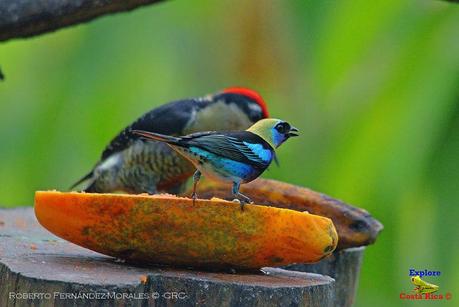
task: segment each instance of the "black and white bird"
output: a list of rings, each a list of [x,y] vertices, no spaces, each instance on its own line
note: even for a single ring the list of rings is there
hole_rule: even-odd
[[[198,98],[193,98],[170,102],[150,111],[143,115],[119,133],[109,144],[102,153],[101,157],[92,170],[71,187],[72,188],[85,182],[84,192],[107,193],[119,191],[130,193],[145,193],[154,194],[158,192],[178,193],[182,191],[187,180],[193,175],[194,169],[193,164],[165,143],[156,141],[147,141],[132,133],[133,129],[173,136],[185,135],[201,131],[218,130],[244,130],[261,119],[269,117],[267,106],[262,97],[256,92],[247,88],[231,87],[217,93]]]

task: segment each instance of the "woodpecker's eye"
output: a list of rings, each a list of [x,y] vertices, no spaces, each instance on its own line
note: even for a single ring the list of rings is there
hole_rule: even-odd
[[[289,124],[285,122],[280,122],[282,123],[278,123],[275,127],[275,128],[279,133],[284,134],[289,132],[290,130],[290,126]]]

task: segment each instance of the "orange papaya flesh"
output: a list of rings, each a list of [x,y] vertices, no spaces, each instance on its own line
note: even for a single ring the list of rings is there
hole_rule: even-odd
[[[258,179],[250,183],[242,185],[240,191],[249,197],[255,202],[260,204],[299,211],[307,211],[310,213],[330,218],[333,222],[338,233],[339,239],[337,250],[353,247],[367,245],[374,243],[378,235],[383,230],[383,225],[369,214],[366,210],[351,206],[339,200],[333,198],[321,193],[313,191],[309,189],[274,180],[264,179]],[[224,199],[233,199],[230,185],[218,183],[204,179],[199,182],[197,193],[199,198],[205,198],[218,197]],[[190,195],[192,191],[187,191],[183,195]]]
[[[35,213],[40,224],[56,235],[73,243],[104,254],[136,262],[211,268],[232,268],[255,269],[267,266],[279,266],[294,263],[305,263],[316,262],[333,252],[336,247],[338,239],[334,225],[330,219],[323,217],[291,210],[248,204],[241,210],[238,203],[218,199],[204,200],[199,199],[193,204],[192,199],[166,195],[127,195],[119,194],[65,193],[54,191],[37,191],[35,195]]]

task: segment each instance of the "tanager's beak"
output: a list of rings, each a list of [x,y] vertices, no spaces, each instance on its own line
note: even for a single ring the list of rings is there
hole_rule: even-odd
[[[299,136],[299,132],[298,134],[299,130],[298,129],[292,126],[290,129],[289,134],[288,132],[288,136],[292,137],[297,136]]]

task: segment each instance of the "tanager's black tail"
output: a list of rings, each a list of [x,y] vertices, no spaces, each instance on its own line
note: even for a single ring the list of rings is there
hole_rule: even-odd
[[[143,137],[147,139],[163,142],[174,145],[180,145],[181,138],[150,132],[142,130],[132,130],[132,133]]]

